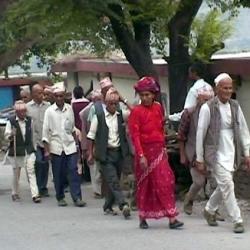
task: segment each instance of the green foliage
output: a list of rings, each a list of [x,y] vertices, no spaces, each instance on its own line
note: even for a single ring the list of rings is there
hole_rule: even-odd
[[[157,53],[163,56],[168,54],[167,46],[168,42],[168,26],[170,19],[175,15],[177,8],[187,0],[159,0],[157,1],[147,0],[51,0],[17,0],[5,14],[0,21],[0,54],[10,51],[23,42],[30,43],[29,47],[24,49],[25,53],[15,63],[22,66],[27,69],[28,62],[31,56],[35,56],[39,57],[40,65],[53,63],[57,54],[63,54],[76,53],[80,51],[86,51],[100,55],[103,55],[120,47],[117,43],[108,17],[115,18],[128,27],[129,35],[135,36],[134,28],[136,24],[149,24],[151,28],[151,46],[156,49]],[[211,54],[221,48],[221,44],[225,38],[229,36],[229,30],[228,20],[220,23],[218,8],[224,12],[230,10],[234,15],[236,7],[250,5],[248,0],[206,0],[210,7],[215,9],[206,19],[194,22],[191,38],[186,40],[190,48],[193,57],[207,61]],[[118,13],[111,8],[111,6],[120,6],[122,13]],[[190,1],[190,8],[192,8],[192,1]]]
[[[111,34],[109,25],[103,22],[101,16],[98,16],[90,6],[86,6],[86,0],[83,5],[77,0],[19,0],[6,14],[6,18],[0,25],[0,53],[3,53],[13,48],[23,41],[30,40],[32,45],[23,57],[17,60],[16,64],[26,68],[27,62],[32,55],[40,57],[41,66],[45,63],[49,63],[53,62],[55,57],[60,53],[64,54],[87,50],[93,53],[102,54],[109,50],[116,48],[116,44],[114,44],[114,40]]]
[[[191,52],[191,56],[193,61],[202,61],[208,63],[213,53],[223,48],[224,45],[223,42],[231,34],[232,28],[231,17],[223,18],[221,14],[218,10],[211,10],[207,15],[202,18],[198,18],[193,22],[191,36],[190,34],[189,42],[188,46],[189,46]]]

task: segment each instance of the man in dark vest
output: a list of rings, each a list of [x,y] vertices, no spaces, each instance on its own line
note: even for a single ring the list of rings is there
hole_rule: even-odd
[[[30,186],[33,202],[37,203],[41,202],[36,181],[35,170],[34,166],[36,157],[33,143],[33,138],[32,121],[30,117],[26,115],[27,110],[24,101],[17,101],[14,106],[16,114],[15,116],[11,117],[7,123],[5,131],[5,138],[9,140],[10,144],[8,157],[10,162],[13,167],[13,175],[12,196],[12,200],[16,201],[20,200],[19,191],[19,182],[21,167],[25,167],[28,179]]]
[[[118,92],[114,88],[110,88],[105,95],[105,104],[99,103],[95,103],[95,114],[91,122],[90,129],[87,138],[89,139],[88,158],[88,162],[93,164],[94,156],[96,160],[100,162],[100,166],[102,174],[108,186],[108,191],[105,195],[105,203],[103,207],[105,213],[113,213],[113,206],[116,201],[125,218],[130,217],[130,209],[124,198],[119,182],[121,174],[122,166],[123,161],[128,154],[128,146],[126,136],[124,121],[126,114],[121,110],[118,111],[120,96]]]
[[[243,221],[240,210],[236,200],[234,190],[233,173],[241,164],[241,155],[244,155],[244,163],[248,170],[250,170],[250,159],[249,155],[250,145],[250,137],[247,125],[242,111],[237,101],[231,99],[233,88],[232,78],[226,73],[221,73],[215,80],[217,96],[213,98],[203,105],[200,110],[197,130],[196,143],[196,168],[200,171],[210,170],[217,183],[217,187],[208,201],[204,210],[204,216],[210,226],[218,226],[215,216],[215,212],[218,208],[218,205],[223,201],[228,213],[231,218],[234,225],[233,231],[236,233],[244,233]]]

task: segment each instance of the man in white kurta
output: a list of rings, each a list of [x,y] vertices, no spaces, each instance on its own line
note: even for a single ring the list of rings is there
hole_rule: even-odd
[[[234,224],[234,233],[241,233],[244,231],[243,222],[240,210],[236,200],[234,190],[233,173],[235,165],[235,147],[231,107],[229,102],[232,92],[232,80],[229,75],[224,73],[219,75],[215,80],[217,91],[218,104],[220,116],[220,127],[218,149],[217,147],[215,167],[214,165],[211,170],[217,182],[217,187],[211,196],[204,210],[204,215],[207,221],[210,226],[216,226],[218,225],[215,219],[214,215],[222,199],[230,216]],[[202,106],[199,114],[199,118],[197,132],[196,145],[197,163],[196,165],[198,169],[203,170],[205,169],[204,163],[205,159],[204,144],[208,129],[212,121],[210,109],[209,105],[207,103]],[[249,169],[250,163],[249,153],[250,143],[250,138],[248,128],[244,116],[240,107],[238,107],[239,134],[239,140],[241,143],[243,153],[245,157],[245,164]]]
[[[212,86],[203,79],[202,80],[203,71],[200,65],[199,64],[195,64],[190,66],[189,71],[189,79],[195,81],[193,85],[189,90],[185,100],[184,109],[188,109],[196,106],[197,104],[197,99],[199,94],[205,92],[203,91],[211,93],[211,95],[214,95]],[[182,114],[184,110],[180,111],[182,112],[171,114],[173,115],[169,115],[169,120],[172,121],[180,121],[181,117]]]

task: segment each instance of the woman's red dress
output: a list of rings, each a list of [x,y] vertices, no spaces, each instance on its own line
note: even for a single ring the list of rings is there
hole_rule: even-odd
[[[168,162],[167,154],[165,149],[164,122],[162,113],[162,109],[159,103],[153,103],[152,106],[148,107],[141,105],[136,106],[132,111],[129,118],[129,131],[135,150],[135,172],[137,184],[136,200],[139,212],[139,217],[142,219],[150,218],[173,217],[177,216],[177,211],[175,203],[175,180],[174,175]],[[148,162],[148,167],[146,170],[142,169],[139,163],[139,155],[144,155]]]

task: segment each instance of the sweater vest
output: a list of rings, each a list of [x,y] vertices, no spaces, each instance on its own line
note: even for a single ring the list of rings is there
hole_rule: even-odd
[[[216,158],[219,145],[220,132],[221,128],[221,117],[219,107],[219,101],[218,97],[214,97],[213,99],[208,101],[207,103],[209,107],[210,111],[210,122],[204,142],[204,158],[206,166],[211,169],[214,168],[217,162],[217,158]],[[230,99],[229,102],[231,110],[231,119],[234,138],[235,152],[235,168],[239,167],[241,163],[241,147],[239,139],[239,133],[240,135],[239,126],[238,113],[239,105],[237,101]]]
[[[18,121],[16,120],[16,116],[14,116],[9,118],[12,128],[15,128],[16,130],[16,156],[25,156],[26,152],[28,154],[30,154],[35,151],[34,148],[32,140],[32,133],[31,122],[31,118],[27,116],[25,122],[25,137],[24,139]],[[9,156],[14,156],[14,142],[12,141],[10,142],[9,151]]]

